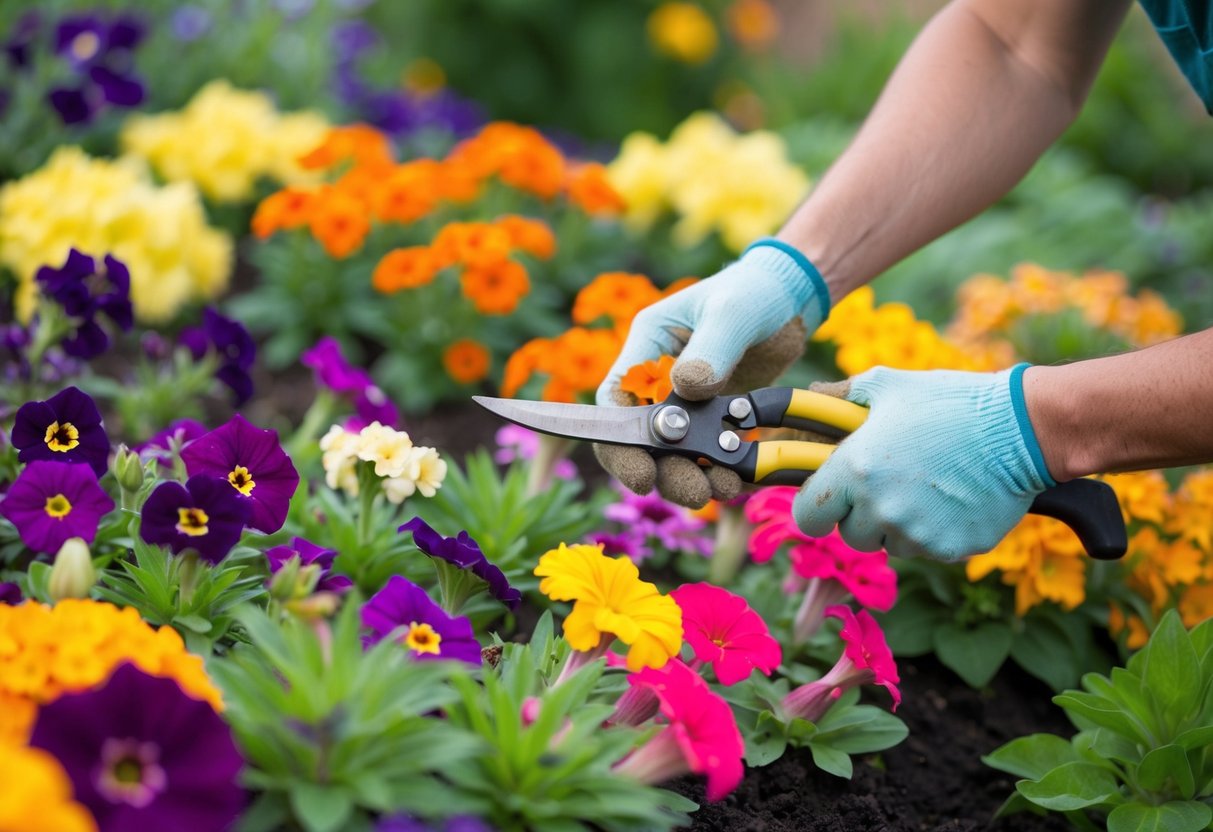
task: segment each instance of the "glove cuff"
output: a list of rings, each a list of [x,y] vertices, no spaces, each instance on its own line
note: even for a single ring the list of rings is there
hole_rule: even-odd
[[[1048,471],[1038,439],[1028,413],[1023,386],[1023,374],[1030,364],[1025,362],[1012,367],[1008,381],[1012,407],[1022,438],[1037,472],[1047,487],[1056,487],[1057,483]]]
[[[820,272],[806,256],[792,245],[772,237],[755,240],[743,251],[741,259],[777,276],[789,290],[804,318],[807,331],[812,332],[828,319],[831,308],[829,290]],[[820,315],[815,324],[810,319],[810,315]]]

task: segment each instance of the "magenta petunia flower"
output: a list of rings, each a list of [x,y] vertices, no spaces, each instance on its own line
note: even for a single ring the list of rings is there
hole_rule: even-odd
[[[54,555],[68,538],[79,537],[90,543],[94,540],[101,517],[114,509],[114,502],[99,485],[92,469],[85,465],[40,460],[29,463],[21,472],[0,503],[0,513],[16,527],[25,545],[35,551]]]
[[[711,552],[712,541],[703,534],[706,523],[682,507],[668,501],[655,492],[645,495],[636,495],[617,485],[621,496],[618,502],[607,505],[603,512],[606,519],[619,523],[627,529],[628,533],[644,541],[655,540],[663,547],[672,552],[692,552],[707,556]]]
[[[829,672],[819,680],[794,689],[783,699],[782,708],[788,718],[801,718],[816,723],[844,691],[860,685],[875,684],[885,687],[892,696],[894,712],[901,700],[897,667],[882,630],[879,625],[865,609],[856,614],[847,607],[840,605],[826,609],[826,615],[843,620],[843,627],[840,633],[845,645],[844,653]]]
[[[682,611],[684,639],[691,645],[698,663],[710,663],[720,683],[727,686],[743,681],[756,669],[768,676],[779,665],[782,655],[780,645],[771,635],[761,616],[751,608],[745,599],[722,588],[706,583],[683,584],[670,593]]]
[[[399,411],[386,395],[373,381],[367,372],[347,362],[336,339],[326,335],[301,356],[301,363],[313,370],[317,384],[329,389],[355,404],[356,416],[351,418],[346,426],[348,430],[356,431],[376,421],[390,427],[399,427],[401,420]]]
[[[150,676],[131,664],[122,664],[102,687],[79,693],[67,693],[39,707],[29,744],[55,755],[72,781],[74,795],[93,815],[101,832],[127,832],[133,830],[188,830],[199,832],[220,832],[231,828],[245,803],[245,794],[236,779],[243,763],[228,726],[207,702],[189,697],[173,679]]]
[[[176,554],[190,548],[196,550],[202,558],[212,563],[220,562],[238,541],[251,513],[250,502],[232,488],[227,480],[205,475],[194,475],[184,485],[174,481],[163,482],[150,494],[142,509],[140,535],[144,541],[154,545],[167,545]]]
[[[179,450],[208,432],[208,428],[198,421],[191,419],[181,419],[173,422],[163,430],[155,434],[144,442],[132,448],[144,462],[154,460],[163,467],[171,467],[174,448]]]
[[[613,555],[624,555],[635,561],[639,561],[650,556],[652,552],[642,538],[625,530],[617,533],[601,531],[593,532],[586,538],[591,544],[602,545],[604,554]]]
[[[471,624],[466,617],[451,617],[437,604],[430,599],[425,590],[400,576],[392,576],[384,587],[363,605],[361,613],[362,624],[373,632],[365,641],[368,645],[377,643],[385,638],[392,637],[409,650],[413,658],[425,660],[442,659],[457,659],[476,665],[481,664],[481,648],[475,637]]]
[[[628,677],[632,686],[647,686],[658,696],[660,715],[668,726],[615,766],[617,772],[645,783],[656,784],[689,773],[705,774],[707,778],[706,796],[709,801],[718,801],[734,790],[742,779],[744,743],[732,710],[727,702],[713,691],[702,678],[682,662],[670,661],[660,670],[647,668]]]
[[[105,472],[110,448],[100,412],[92,398],[72,385],[44,401],[29,402],[21,406],[17,412],[11,436],[12,445],[19,450],[18,459],[22,462],[41,460],[88,464],[99,479]]]
[[[332,573],[334,561],[337,555],[335,551],[323,548],[303,538],[294,537],[289,545],[280,545],[266,550],[265,555],[269,563],[271,574],[277,574],[292,557],[299,557],[301,567],[315,567],[320,575],[315,590],[342,593],[352,588],[353,582],[350,578]]]
[[[411,533],[415,544],[424,554],[444,561],[469,572],[484,582],[491,595],[511,609],[517,609],[522,597],[520,591],[511,587],[504,573],[487,559],[474,539],[465,531],[461,531],[457,537],[443,537],[419,517],[415,517],[398,528],[400,532],[407,531]]]
[[[225,479],[239,496],[250,502],[251,516],[248,525],[267,534],[275,533],[284,524],[292,497],[299,483],[299,475],[290,459],[280,446],[277,431],[256,428],[237,413],[225,424],[190,443],[180,454],[190,476],[207,475]]]
[[[532,460],[539,451],[540,437],[538,433],[518,425],[508,424],[498,429],[495,435],[495,441],[499,448],[494,453],[494,461],[504,466],[519,460]],[[571,459],[563,458],[553,464],[552,475],[558,479],[571,480],[578,478],[578,470],[575,463]]]
[[[790,541],[808,541],[813,540],[798,529],[792,515],[792,505],[797,492],[795,487],[778,486],[763,488],[752,495],[745,505],[745,513],[748,520],[757,526],[750,536],[749,549],[754,561],[760,563],[769,561],[783,544]]]

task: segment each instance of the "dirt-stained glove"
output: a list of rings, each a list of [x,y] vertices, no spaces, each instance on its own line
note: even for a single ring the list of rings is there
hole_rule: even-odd
[[[666,355],[678,355],[671,374],[675,392],[687,400],[702,400],[726,392],[743,392],[769,385],[802,355],[806,339],[828,316],[830,302],[827,287],[817,270],[801,252],[780,240],[762,239],[749,246],[740,259],[714,275],[641,311],[633,322],[624,348],[597,392],[597,404],[607,406],[636,405],[635,398],[619,389],[620,380],[632,366]],[[730,499],[740,491],[741,481],[733,471],[717,467],[702,468],[690,459],[670,455],[656,460],[642,448],[595,444],[595,452],[602,466],[633,492],[644,494],[656,487],[665,498],[688,507],[702,507],[711,498]]]

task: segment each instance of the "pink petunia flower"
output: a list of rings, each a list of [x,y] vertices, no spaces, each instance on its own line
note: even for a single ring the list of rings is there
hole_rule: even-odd
[[[751,608],[745,599],[722,588],[706,583],[685,584],[671,592],[683,613],[684,638],[690,645],[699,664],[710,663],[720,683],[727,686],[746,680],[755,668],[768,676],[780,663],[782,656],[780,645],[771,635],[761,616]]]
[[[763,563],[771,560],[782,545],[790,540],[807,541],[813,540],[802,533],[796,525],[792,515],[792,505],[797,492],[796,487],[784,486],[763,488],[752,495],[745,505],[746,518],[757,525],[750,536],[749,545],[751,556],[756,563]]]
[[[794,689],[783,699],[782,710],[787,718],[801,718],[816,723],[846,690],[863,684],[876,684],[885,687],[892,697],[894,712],[901,700],[897,667],[880,626],[865,609],[856,614],[847,607],[839,605],[826,609],[826,615],[843,620],[843,627],[840,633],[845,645],[844,653],[830,671],[821,679]]]
[[[645,669],[629,677],[630,685],[650,687],[659,699],[660,716],[668,726],[615,766],[617,772],[645,783],[655,784],[689,773],[704,774],[707,778],[707,798],[711,801],[720,800],[734,790],[742,779],[744,743],[731,708],[725,700],[711,690],[705,681],[682,662],[670,661],[661,670]]]
[[[540,435],[536,432],[517,425],[509,424],[498,429],[495,435],[495,441],[498,447],[494,454],[494,460],[499,464],[507,465],[517,460],[528,461],[534,459],[540,452]],[[577,478],[578,471],[574,461],[562,457],[553,464],[552,475],[561,480],[572,480]]]

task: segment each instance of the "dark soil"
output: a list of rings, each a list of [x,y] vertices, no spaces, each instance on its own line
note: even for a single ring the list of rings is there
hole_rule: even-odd
[[[1050,699],[1052,694],[1044,685],[1008,664],[986,691],[973,691],[932,658],[899,661],[903,702],[898,712],[910,728],[909,736],[899,746],[868,758],[856,759],[853,780],[845,781],[815,768],[808,750],[794,750],[766,768],[747,770],[743,783],[731,796],[716,804],[704,803],[702,784],[691,777],[677,783],[676,790],[703,805],[695,815],[692,830],[728,832],[926,832],[966,832],[989,829],[993,832],[1052,832],[1071,828],[1062,818],[1021,814],[992,822],[993,815],[1014,787],[1014,778],[982,765],[980,757],[1015,737],[1036,732],[1071,734],[1073,729]]]

